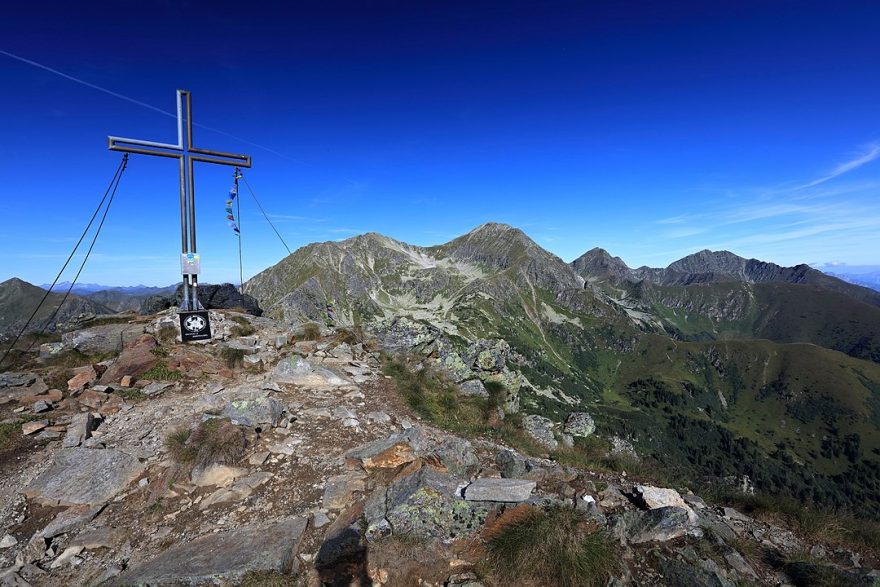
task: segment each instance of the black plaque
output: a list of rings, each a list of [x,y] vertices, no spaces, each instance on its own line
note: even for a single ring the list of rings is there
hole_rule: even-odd
[[[211,334],[208,311],[203,310],[199,311],[179,312],[181,336],[183,342],[190,342],[207,340],[211,340]]]

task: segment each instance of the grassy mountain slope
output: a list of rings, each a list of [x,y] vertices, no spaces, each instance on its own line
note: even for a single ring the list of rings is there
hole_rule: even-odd
[[[15,336],[24,325],[45,294],[45,290],[17,278],[12,278],[0,284],[0,337],[7,338]],[[61,328],[80,314],[113,314],[112,310],[94,301],[71,294],[60,309],[54,320],[44,328],[50,333]],[[28,328],[29,332],[41,329],[63,299],[63,293],[52,292]]]

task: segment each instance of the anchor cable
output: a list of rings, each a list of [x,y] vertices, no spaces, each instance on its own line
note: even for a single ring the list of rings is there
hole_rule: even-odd
[[[291,250],[277,229],[271,221],[263,208],[257,199],[255,194],[248,182],[246,178],[242,174],[241,179],[243,180],[251,195],[266,220],[272,228],[286,249],[289,255],[291,254]]]
[[[91,227],[109,195],[111,203],[121,179],[122,173],[127,165],[128,155],[126,152],[123,157],[91,218],[65,262],[52,283],[24,325],[0,359],[0,366],[4,362],[39,311],[45,302],[75,254]],[[67,299],[89,256],[106,217],[109,206],[109,201],[85,258],[79,269],[76,276],[66,292],[62,301],[39,331],[43,331],[54,318]],[[34,342],[25,350],[26,354],[33,346]]]

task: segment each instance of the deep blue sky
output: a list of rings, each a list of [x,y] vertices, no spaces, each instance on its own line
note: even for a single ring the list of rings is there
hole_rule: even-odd
[[[253,154],[254,166],[246,175],[291,247],[373,231],[423,246],[443,242],[489,220],[520,226],[540,244],[567,260],[600,245],[632,265],[661,266],[701,248],[722,249],[783,264],[843,262],[852,265],[880,264],[880,3],[787,1],[683,2],[446,2],[291,2],[287,3],[159,2],[18,3],[4,8],[0,49],[171,113],[176,87],[194,92],[194,120],[244,140],[197,128],[199,146]],[[0,280],[15,275],[39,284],[51,280],[90,215],[120,158],[106,149],[107,134],[175,142],[175,121],[154,111],[0,54],[0,136],[5,198]],[[167,284],[177,280],[179,249],[176,164],[170,160],[134,156],[81,282]],[[196,174],[203,281],[237,280],[237,249],[222,212],[231,169],[202,164]],[[246,277],[280,260],[286,253],[246,196],[242,221]]]

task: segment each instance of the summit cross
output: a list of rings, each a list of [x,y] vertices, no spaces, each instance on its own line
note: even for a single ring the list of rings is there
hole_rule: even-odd
[[[179,311],[183,312],[204,310],[197,297],[198,277],[200,265],[196,242],[194,166],[195,161],[238,167],[251,168],[251,156],[198,148],[193,145],[192,103],[191,92],[184,90],[177,90],[177,114],[178,142],[174,144],[112,136],[108,136],[109,150],[130,153],[175,158],[179,160],[181,237],[181,270],[183,277],[183,299]]]

